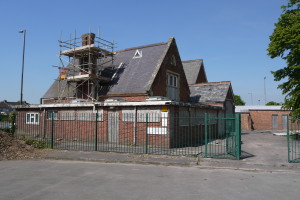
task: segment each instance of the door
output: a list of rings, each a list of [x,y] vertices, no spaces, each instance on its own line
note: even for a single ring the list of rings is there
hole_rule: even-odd
[[[274,130],[278,130],[278,115],[272,115],[272,129]]]
[[[282,115],[282,130],[287,130],[287,125],[288,115]]]
[[[118,143],[119,127],[119,113],[116,111],[109,111],[108,114],[108,142],[114,143]]]

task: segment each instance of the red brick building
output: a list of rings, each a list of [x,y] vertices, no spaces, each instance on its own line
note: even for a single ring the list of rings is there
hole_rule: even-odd
[[[285,131],[287,128],[287,121],[288,117],[291,112],[292,111],[286,110],[282,110],[282,106],[236,106],[235,110],[237,114],[238,113],[241,113],[242,121],[242,130],[273,130],[275,131],[280,130]]]
[[[203,121],[204,113],[208,113],[213,116],[222,116],[226,113],[234,113],[234,103],[231,82],[207,83],[203,60],[182,62],[180,56],[175,39],[171,38],[166,42],[159,43],[115,51],[107,51],[97,44],[97,37],[92,33],[82,35],[82,40],[78,46],[74,43],[74,48],[61,50],[61,56],[67,56],[71,60],[66,67],[61,67],[60,74],[41,99],[41,104],[17,107],[18,114],[17,123],[17,134],[24,135],[31,129],[36,130],[36,137],[49,136],[50,131],[55,132],[56,139],[64,138],[87,139],[96,137],[101,141],[113,143],[126,143],[126,145],[136,145],[145,142],[145,131],[149,136],[151,141],[160,146],[172,147],[176,145],[188,146],[195,141],[195,137],[203,137],[195,134],[190,130],[203,129]],[[201,90],[191,94],[191,89],[196,87]],[[192,121],[192,117],[200,119]],[[206,90],[208,84],[211,87]],[[185,137],[184,141],[179,138]],[[50,130],[53,126],[55,130]]]

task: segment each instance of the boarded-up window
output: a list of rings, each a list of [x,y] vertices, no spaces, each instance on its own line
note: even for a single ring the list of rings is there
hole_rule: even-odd
[[[103,110],[98,110],[98,116],[96,120],[96,118],[97,112],[91,111],[78,111],[77,114],[77,120],[80,121],[103,121]]]
[[[62,120],[75,120],[75,112],[73,111],[61,111],[59,114],[59,119]]]
[[[139,109],[137,112],[137,122],[146,122],[146,120],[149,122],[160,122],[160,116],[161,114],[159,109],[152,109],[142,108],[144,109]]]
[[[96,114],[91,111],[78,111],[77,114],[77,120],[80,121],[93,121],[94,119],[94,115]]]
[[[134,122],[135,120],[135,112],[134,108],[125,108],[127,109],[123,109],[122,112],[122,121],[130,122]]]

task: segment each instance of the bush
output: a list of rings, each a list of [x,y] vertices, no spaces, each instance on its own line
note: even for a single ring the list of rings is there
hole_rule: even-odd
[[[25,139],[25,142],[26,144],[31,146],[35,148],[42,149],[47,148],[49,147],[49,143],[45,141],[41,141],[30,139]]]

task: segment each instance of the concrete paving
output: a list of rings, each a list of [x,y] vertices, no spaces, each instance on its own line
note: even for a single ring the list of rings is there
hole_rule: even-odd
[[[300,163],[288,163],[288,156],[287,141],[286,136],[278,136],[274,135],[272,131],[250,131],[242,133],[242,148],[244,157],[240,160],[234,160],[206,159],[200,158],[200,166],[212,167],[229,168],[251,170],[266,170],[270,171],[279,170],[285,170],[300,171]]]
[[[0,200],[81,200],[85,199],[92,200],[115,200],[119,199],[126,200],[150,200],[157,199],[166,200],[170,199],[175,200],[192,200],[196,199],[223,200],[270,200],[290,200],[299,199],[300,173],[291,171],[285,172],[250,171],[219,169],[201,169],[193,167],[162,166],[113,163],[104,163],[83,161],[41,160],[27,160],[23,161],[4,161],[0,162]]]
[[[136,154],[118,153],[98,152],[88,151],[90,152],[76,151],[62,151],[54,150],[50,151],[41,158],[45,159],[68,160],[92,161],[106,163],[124,163],[145,164],[149,164],[171,166],[196,166],[200,168],[219,168],[249,170],[284,171],[287,170],[300,171],[300,163],[288,163],[287,158],[287,142],[285,136],[275,136],[269,131],[264,131],[260,132],[254,131],[249,132],[242,133],[242,143],[243,156],[242,160],[214,159],[198,157],[155,155]]]

